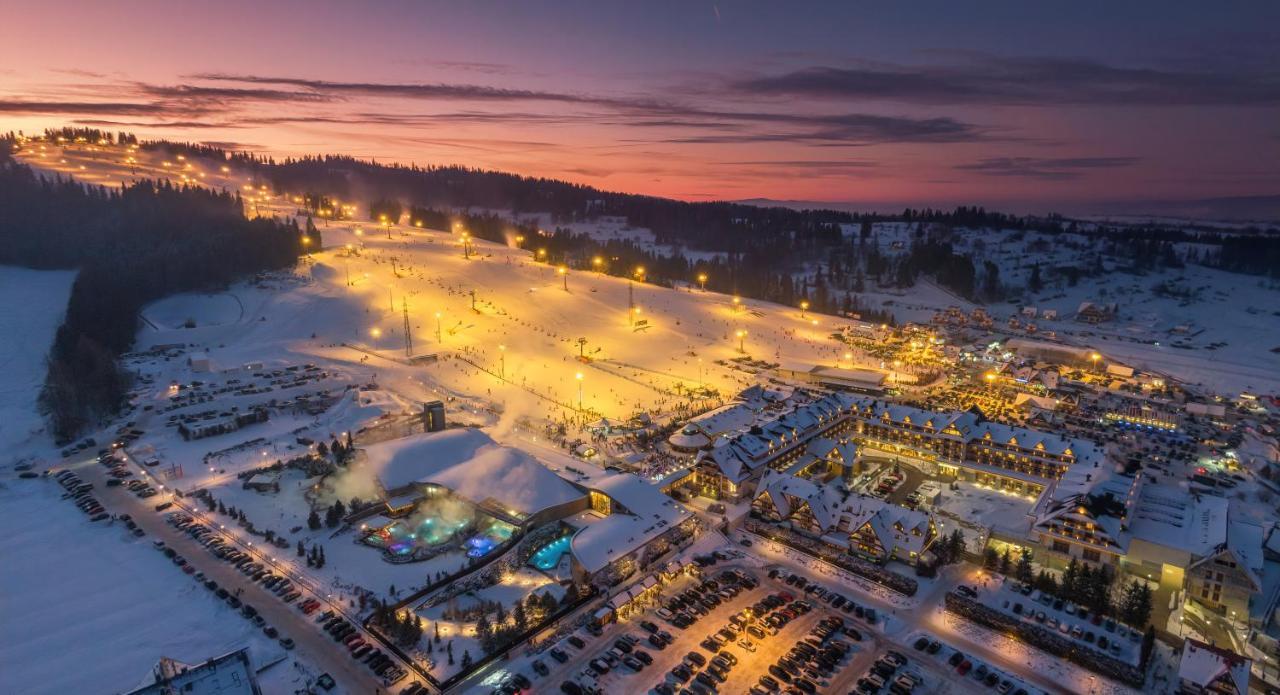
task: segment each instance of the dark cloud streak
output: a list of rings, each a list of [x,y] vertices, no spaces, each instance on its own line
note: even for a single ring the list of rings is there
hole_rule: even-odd
[[[1126,167],[1138,163],[1141,159],[1134,157],[1096,157],[1052,158],[1009,157],[984,159],[974,163],[957,165],[954,169],[975,172],[983,175],[1025,178],[1052,181],[1062,181],[1080,178],[1088,171]]]
[[[914,66],[877,64],[848,67],[817,66],[774,75],[759,76],[728,82],[729,91],[752,96],[783,96],[846,100],[874,100],[937,105],[982,104],[1007,105],[1126,105],[1168,106],[1201,105],[1248,106],[1280,105],[1280,72],[1200,72],[1115,66],[1084,59],[1037,57],[1008,57],[966,53],[955,64]]]

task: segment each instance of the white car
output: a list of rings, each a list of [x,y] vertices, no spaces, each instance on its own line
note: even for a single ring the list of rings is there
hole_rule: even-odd
[[[748,652],[753,653],[757,651],[756,645],[751,641],[745,638],[738,640],[737,645],[739,646]]]

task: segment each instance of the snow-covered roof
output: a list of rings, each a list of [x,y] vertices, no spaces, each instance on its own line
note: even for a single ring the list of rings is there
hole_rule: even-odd
[[[794,513],[797,505],[806,505],[824,533],[831,533],[842,527],[852,532],[869,525],[888,553],[896,549],[908,553],[921,553],[928,541],[931,519],[928,513],[897,506],[877,498],[854,493],[847,496],[830,485],[817,483],[810,479],[772,471],[761,482],[758,495],[767,495],[784,519]],[[838,540],[843,544],[848,542],[847,534]]]
[[[177,692],[193,695],[260,695],[261,691],[255,679],[255,669],[251,666],[247,649],[243,648],[199,664],[191,665],[163,656],[145,683],[128,693],[128,695],[160,695]]]
[[[740,430],[750,426],[755,420],[757,415],[756,410],[748,404],[740,402],[735,402],[717,408],[690,419],[686,426],[691,426],[711,437]]]
[[[615,560],[628,554],[687,519],[691,513],[676,501],[660,491],[659,487],[640,477],[629,473],[610,473],[606,472],[578,481],[579,485],[606,495],[616,503],[613,513],[603,519],[589,520],[589,515],[579,518],[582,527],[571,539],[571,552],[587,572],[596,572]]]
[[[580,498],[582,494],[573,486],[523,451],[498,445],[487,435],[476,429],[463,428],[431,433],[425,433],[371,445],[365,448],[365,463],[388,493],[416,483],[431,483],[447,488],[460,497],[476,503],[491,499],[508,509],[527,515]]]
[[[1251,660],[1228,650],[1210,645],[1189,638],[1185,641],[1179,664],[1179,679],[1204,689],[1215,683],[1221,683],[1240,695],[1247,695],[1249,688]]]

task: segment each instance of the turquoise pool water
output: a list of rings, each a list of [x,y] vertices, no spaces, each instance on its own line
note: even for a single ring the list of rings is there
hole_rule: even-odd
[[[529,564],[539,569],[546,571],[553,570],[558,564],[562,555],[569,549],[571,537],[566,536],[550,543],[537,551],[529,560]]]

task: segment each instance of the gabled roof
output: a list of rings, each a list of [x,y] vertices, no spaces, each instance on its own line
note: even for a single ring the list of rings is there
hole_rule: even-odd
[[[1210,645],[1189,638],[1185,641],[1179,664],[1179,678],[1204,689],[1217,682],[1224,682],[1239,695],[1247,695],[1249,688],[1251,660],[1228,650]]]
[[[855,493],[846,495],[833,486],[820,484],[808,479],[772,471],[761,481],[757,496],[766,494],[784,519],[795,513],[802,505],[806,505],[824,534],[830,533],[842,525],[851,532],[868,525],[887,552],[896,548],[915,553],[922,553],[929,537],[927,533],[931,520],[927,513],[890,504],[880,499]]]

